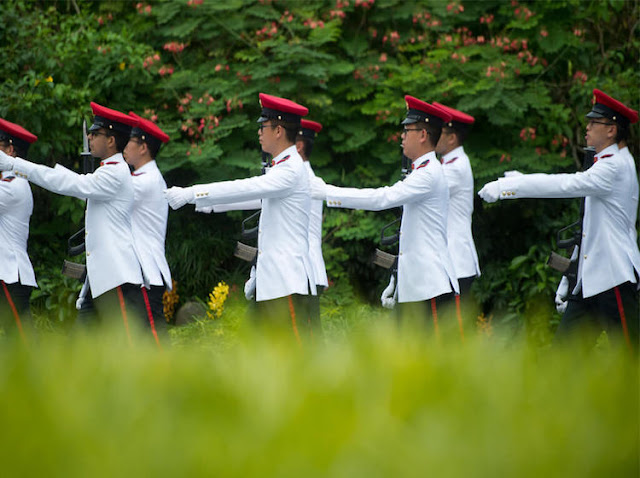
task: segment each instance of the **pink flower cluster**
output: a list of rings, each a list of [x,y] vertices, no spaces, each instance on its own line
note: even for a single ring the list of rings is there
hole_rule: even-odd
[[[398,143],[401,139],[401,133],[399,132],[397,132],[392,134],[387,137],[387,142],[391,143],[392,142]]]
[[[266,25],[261,29],[256,31],[256,37],[260,40],[270,38],[277,34],[278,28],[277,23],[272,21],[270,25]]]
[[[160,76],[164,77],[165,75],[168,76],[172,75],[174,71],[174,67],[171,65],[164,65],[159,68],[158,73]]]
[[[279,22],[282,24],[285,20],[288,22],[292,22],[294,18],[292,13],[291,13],[287,10],[285,10],[283,14],[281,16]]]
[[[458,3],[453,2],[449,4],[446,6],[447,12],[453,12],[453,14],[456,14],[461,13],[465,10],[462,4],[458,4]]]
[[[100,15],[97,19],[99,25],[103,25],[104,23],[104,18],[101,16]],[[111,13],[109,13],[106,18],[108,21],[112,21],[113,19],[113,17]]]
[[[383,122],[387,120],[390,114],[390,111],[388,110],[383,110],[385,111],[379,110],[378,109],[376,117],[376,121],[383,121]]]
[[[214,68],[215,71],[218,72],[224,69],[224,70],[229,71],[229,65],[227,65],[217,64]]]
[[[187,5],[193,7],[191,8],[196,8],[200,5],[202,5],[204,0],[188,0],[187,3]]]
[[[152,6],[141,2],[140,2],[136,4],[137,13],[147,15],[151,14]]]
[[[521,131],[519,136],[523,142],[535,140],[536,136],[536,129],[532,127],[526,127],[521,130]]]
[[[520,8],[520,7],[514,9],[514,15],[520,19],[524,20],[525,22],[529,20],[531,17],[535,16],[535,13],[525,7]]]
[[[365,8],[363,9],[368,9],[372,7],[375,2],[375,0],[355,0],[355,6],[357,7],[359,6]]]
[[[238,71],[236,74],[236,75],[242,82],[246,84],[251,80],[252,77],[249,73],[248,75],[244,75],[240,72]]]
[[[508,155],[502,154],[499,161],[500,163],[505,162],[503,161],[510,162],[511,160],[511,155]]]
[[[382,39],[382,43],[384,44],[388,41],[389,41],[391,45],[396,45],[400,40],[400,36],[398,32],[393,30],[390,34],[386,35],[384,35]]]
[[[576,81],[580,81],[582,85],[584,85],[588,78],[587,74],[583,72],[578,70],[573,76],[573,79]]]
[[[170,42],[165,44],[162,49],[169,51],[173,53],[179,53],[183,51],[186,45],[184,43],[180,43],[173,41],[175,42]]]
[[[160,55],[157,53],[152,56],[150,56],[146,57],[143,61],[143,68],[147,68],[153,65],[155,62],[160,60]]]
[[[484,16],[481,16],[480,19],[480,23],[483,24],[490,24],[492,23],[494,19],[494,15],[492,14],[488,14]]]
[[[305,26],[307,26],[312,29],[319,28],[324,28],[325,24],[322,20],[315,20],[310,18],[306,20],[305,20],[303,24]]]

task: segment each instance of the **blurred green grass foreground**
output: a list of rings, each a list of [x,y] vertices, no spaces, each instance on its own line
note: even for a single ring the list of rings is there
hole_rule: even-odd
[[[294,341],[280,340],[242,331],[241,309],[229,309],[220,321],[198,322],[172,332],[173,346],[158,350],[153,344],[137,342],[131,347],[116,332],[84,337],[43,332],[38,342],[25,345],[5,338],[0,339],[0,459],[3,476],[119,477],[124,476],[434,477],[638,477],[638,362],[626,352],[602,348],[584,357],[566,349],[533,350],[524,343],[504,343],[492,337],[469,335],[464,343],[438,343],[411,331],[401,331],[383,316],[371,318],[371,309],[345,311],[344,319],[367,324],[341,334],[331,327],[324,343],[302,348]]]

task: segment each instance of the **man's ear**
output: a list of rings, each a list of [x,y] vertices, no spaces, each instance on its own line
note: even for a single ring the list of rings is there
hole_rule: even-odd
[[[296,141],[295,143],[296,149],[299,155],[300,154],[301,154],[303,150],[304,146],[304,143],[301,141]]]

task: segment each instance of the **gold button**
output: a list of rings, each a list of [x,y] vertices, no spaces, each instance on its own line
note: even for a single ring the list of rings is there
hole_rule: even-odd
[[[507,194],[506,190],[505,192],[504,190],[502,193],[503,196],[506,196]]]
[[[587,255],[585,253],[584,257],[585,261],[587,259]]]

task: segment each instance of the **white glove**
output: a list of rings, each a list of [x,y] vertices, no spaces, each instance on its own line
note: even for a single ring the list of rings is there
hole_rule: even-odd
[[[395,307],[397,296],[397,289],[395,286],[395,275],[392,275],[389,283],[382,293],[381,298],[382,307],[386,308],[391,309]]]
[[[311,189],[311,195],[312,199],[318,200],[322,200],[322,201],[326,200],[326,183],[322,179],[318,177],[314,177],[312,180],[310,185]]]
[[[497,180],[485,184],[483,188],[477,193],[483,200],[487,202],[492,203],[498,200],[500,196],[500,186]]]
[[[13,168],[14,163],[14,159],[13,157],[8,155],[2,151],[0,151],[0,171],[11,171]]]
[[[201,207],[196,207],[195,210],[196,212],[208,214],[214,212],[214,206],[203,206]]]
[[[509,177],[514,177],[521,176],[524,174],[516,170],[511,170],[509,171],[505,171],[504,173],[504,177],[508,178]]]
[[[557,311],[563,315],[567,307],[568,286],[569,284],[567,276],[563,276],[559,284],[555,297],[555,303]]]
[[[164,190],[164,193],[167,200],[172,209],[176,210],[182,207],[186,204],[189,203],[195,204],[195,193],[193,187],[188,187],[184,188],[178,187],[172,187],[172,188]]]
[[[248,301],[254,299],[256,290],[256,270],[255,266],[252,266],[249,279],[245,282],[244,289],[245,296]]]

